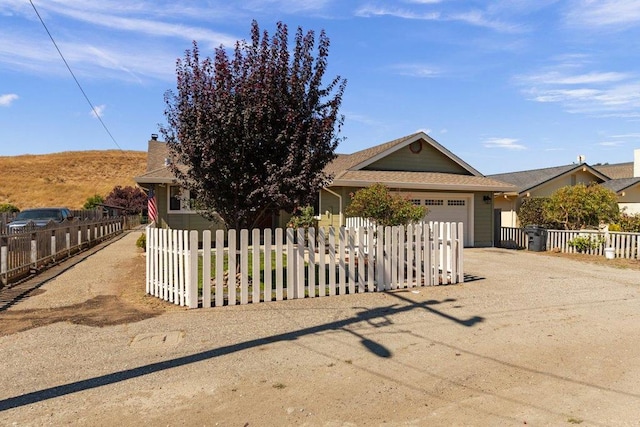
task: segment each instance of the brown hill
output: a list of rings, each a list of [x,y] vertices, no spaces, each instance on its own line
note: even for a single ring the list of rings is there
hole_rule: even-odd
[[[89,151],[67,152],[39,155],[0,156],[0,204],[10,203],[21,209],[32,207],[55,206],[64,206],[74,209],[81,209],[88,198],[97,194],[105,197],[116,186],[135,186],[133,177],[144,173],[146,169],[146,152],[111,150]]]

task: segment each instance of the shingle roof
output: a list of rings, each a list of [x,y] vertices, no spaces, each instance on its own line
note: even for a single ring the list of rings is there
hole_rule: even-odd
[[[596,175],[600,175],[605,181],[608,177],[603,173],[586,164],[572,164],[568,165],[523,171],[508,173],[488,175],[488,177],[511,184],[517,187],[519,193],[529,190],[560,176],[583,167],[586,167]]]
[[[637,184],[640,184],[640,177],[636,177],[634,178],[625,178],[613,179],[608,181],[601,184],[604,187],[608,188],[613,191],[617,192],[625,190]]]
[[[598,170],[612,179],[629,178],[633,177],[633,169],[634,165],[633,162],[626,162],[626,163],[594,165],[594,169]]]

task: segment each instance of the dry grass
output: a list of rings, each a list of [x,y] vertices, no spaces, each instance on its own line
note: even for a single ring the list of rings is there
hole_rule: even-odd
[[[79,210],[89,197],[97,194],[104,197],[116,186],[135,186],[134,177],[143,174],[146,169],[146,152],[112,150],[96,151],[66,152],[40,155],[0,156],[0,204],[10,203],[21,209],[33,207],[52,206],[63,206]]]
[[[590,255],[578,253],[567,253],[545,252],[531,252],[531,253],[549,256],[560,257],[577,261],[600,265],[604,265],[610,267],[637,270],[640,271],[640,260],[636,259],[625,259],[623,258],[607,259],[603,256],[595,255]]]

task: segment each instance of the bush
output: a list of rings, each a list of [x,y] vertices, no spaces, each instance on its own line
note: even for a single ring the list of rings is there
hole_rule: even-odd
[[[622,213],[619,220],[620,231],[627,232],[640,232],[640,214],[636,214],[632,215]],[[611,232],[612,231],[610,227]]]
[[[559,228],[557,223],[548,220],[545,211],[545,205],[549,198],[539,197],[530,198],[524,199],[518,210],[518,219],[522,228],[528,225],[537,225],[543,228],[552,229]]]
[[[392,194],[387,186],[378,183],[366,188],[364,188],[351,195],[351,204],[346,208],[345,213],[349,216],[366,218],[374,221],[376,225],[387,226],[406,225],[410,223],[420,222],[428,212],[427,208],[423,206],[414,205],[411,201],[398,195]]]
[[[104,203],[104,201],[103,197],[97,194],[95,194],[95,195],[88,198],[83,206],[84,211],[85,210],[91,210],[96,208],[100,204]]]
[[[288,224],[288,227],[293,228],[305,228],[316,227],[317,221],[314,215],[314,210],[312,206],[305,206],[307,207],[297,209],[294,214],[291,218]]]
[[[7,203],[3,204],[0,204],[0,213],[13,213],[20,212],[20,209],[15,206],[15,205]]]
[[[139,237],[136,242],[136,246],[144,250],[146,250],[146,234],[144,233],[142,233]]]
[[[595,236],[585,235],[581,236],[578,236],[568,242],[568,245],[576,249],[580,253],[585,253],[596,248],[601,245],[604,241],[603,239]]]

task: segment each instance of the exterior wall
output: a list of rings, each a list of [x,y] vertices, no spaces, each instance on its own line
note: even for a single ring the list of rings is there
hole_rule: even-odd
[[[331,187],[330,190],[341,197],[337,196],[324,189],[320,192],[320,200],[319,213],[320,215],[319,226],[326,227],[339,227],[341,224],[344,225],[344,218],[341,223],[341,216],[342,212],[350,202],[350,193],[357,191],[357,189],[348,187]]]
[[[635,186],[624,191],[624,196],[620,195],[618,196],[618,200],[619,208],[628,214],[640,214],[640,184]]]
[[[489,192],[485,193],[474,193],[474,225],[474,238],[473,247],[489,247],[494,246],[493,237],[494,222],[493,219],[493,211],[494,207],[493,200],[493,194]],[[490,201],[488,204],[484,200],[484,196],[488,196]]]
[[[516,210],[518,200],[513,197],[506,198],[502,197],[498,197],[494,199],[494,209],[501,209],[501,225],[505,227],[517,227],[518,222]]]
[[[213,231],[225,228],[222,220],[216,221],[210,221],[195,212],[168,213],[169,199],[166,187],[156,186],[156,195],[159,219],[158,225],[163,228],[167,228],[183,230],[198,230],[200,231],[209,229]]]
[[[595,177],[589,172],[579,171],[570,175],[564,175],[548,182],[538,187],[533,191],[529,192],[531,197],[548,197],[559,188],[567,186],[574,185],[581,183],[587,185],[593,182],[601,183],[603,181]]]
[[[422,145],[421,149],[417,154],[411,151],[411,145],[398,150],[364,168],[364,170],[401,171],[436,172],[470,175],[464,168],[453,161],[447,156],[426,143],[419,141]]]

